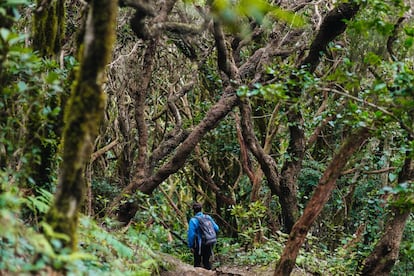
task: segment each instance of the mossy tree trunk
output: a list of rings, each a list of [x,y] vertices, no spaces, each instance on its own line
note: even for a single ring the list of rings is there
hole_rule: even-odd
[[[32,37],[33,49],[39,52],[42,57],[49,58],[53,58],[57,59],[63,43],[65,32],[65,0],[38,0],[33,19],[32,28]],[[39,155],[32,157],[40,160],[32,160],[32,170],[31,177],[35,182],[37,187],[47,187],[52,181],[52,176],[53,164],[57,150],[58,144],[45,141],[59,139],[61,135],[62,116],[50,118],[50,127],[46,128],[41,127],[42,121],[39,117],[40,111],[34,112],[29,121],[28,130],[32,139],[29,141],[31,148],[39,150]],[[61,107],[62,98],[62,94],[50,96],[49,100],[52,108]],[[41,105],[37,108],[43,108]],[[40,128],[44,130],[39,132]]]
[[[105,67],[110,59],[115,36],[115,28],[117,9],[117,0],[94,0],[89,2],[90,6],[82,50],[80,54],[81,63],[77,78],[65,114],[65,126],[63,134],[63,159],[59,177],[58,190],[56,194],[54,203],[47,215],[47,221],[55,232],[63,233],[69,237],[69,241],[63,245],[76,249],[76,232],[78,221],[79,211],[83,201],[86,188],[84,177],[84,168],[89,159],[103,114],[105,105],[105,97],[102,87],[105,76]]]
[[[51,57],[59,53],[61,49],[65,31],[65,0],[37,0],[37,6],[34,14],[33,31],[33,48],[41,53],[41,55]]]

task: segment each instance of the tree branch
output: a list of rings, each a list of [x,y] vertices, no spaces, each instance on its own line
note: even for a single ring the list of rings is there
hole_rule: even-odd
[[[133,190],[139,189],[142,193],[151,194],[156,187],[163,181],[172,174],[178,171],[184,164],[196,146],[206,133],[216,127],[220,120],[228,114],[238,102],[238,98],[233,87],[228,86],[220,100],[208,111],[205,117],[193,130],[189,135],[177,149],[171,159],[166,163],[153,175],[140,181],[141,184],[137,187],[133,187]]]
[[[361,128],[349,136],[345,143],[341,147],[338,152],[333,158],[320,180],[311,198],[308,202],[304,210],[302,215],[298,220],[293,227],[281,257],[276,267],[274,275],[290,275],[295,263],[300,248],[303,243],[310,228],[322,210],[325,204],[328,200],[335,186],[337,180],[340,175],[341,171],[354,153],[364,142],[370,135],[368,128]]]
[[[214,23],[214,37],[217,50],[217,57],[218,67],[221,71],[225,73],[230,80],[235,80],[238,74],[237,73],[238,70],[233,59],[228,50],[226,43],[225,37],[220,24],[216,21]]]
[[[354,100],[368,106],[378,110],[394,119],[395,121],[399,123],[404,130],[406,130],[410,137],[414,137],[414,133],[412,129],[408,126],[399,118],[391,112],[382,107],[375,104],[362,99],[360,99],[347,93],[331,88],[324,88],[328,91],[330,91],[336,93]]]
[[[396,61],[396,59],[395,55],[393,51],[393,44],[397,38],[398,32],[401,26],[401,25],[406,18],[404,17],[400,17],[396,23],[395,22],[393,30],[387,41],[387,49],[390,56],[393,61]]]
[[[394,171],[398,168],[396,167],[387,167],[382,169],[370,171],[361,171],[361,173],[366,174],[378,174],[387,173],[391,171]],[[345,175],[354,173],[356,171],[360,171],[360,168],[353,168],[342,172],[341,175]]]
[[[256,158],[260,165],[267,179],[267,182],[273,196],[274,195],[280,196],[279,176],[276,163],[272,157],[264,152],[264,151],[256,137],[253,131],[253,126],[251,120],[251,107],[247,101],[242,101],[239,105],[241,116],[241,123],[242,131],[244,139],[250,150]]]
[[[92,163],[98,158],[108,151],[110,150],[118,144],[118,139],[115,139],[115,140],[93,153],[92,153],[90,161],[90,163]]]
[[[308,55],[302,62],[302,66],[307,66],[310,72],[314,72],[321,58],[321,54],[326,52],[326,48],[329,43],[334,39],[345,31],[346,27],[346,21],[350,20],[355,16],[359,9],[359,5],[352,1],[346,3],[342,3],[338,6],[329,12],[324,18],[321,25],[319,30],[310,47]]]

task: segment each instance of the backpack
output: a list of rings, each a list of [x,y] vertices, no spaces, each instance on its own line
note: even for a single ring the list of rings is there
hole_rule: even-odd
[[[204,245],[208,245],[216,243],[217,239],[213,224],[211,220],[208,216],[204,215],[200,216],[195,217],[198,221],[199,222],[199,226],[202,238],[202,244]]]

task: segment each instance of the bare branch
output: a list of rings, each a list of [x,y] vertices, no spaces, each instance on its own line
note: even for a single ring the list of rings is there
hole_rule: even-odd
[[[96,151],[97,152],[92,153],[90,163],[92,163],[98,158],[108,151],[110,150],[118,144],[118,138],[107,145]]]
[[[336,93],[354,100],[368,106],[378,110],[394,119],[397,122],[401,125],[401,127],[407,131],[411,137],[414,137],[414,133],[412,129],[408,126],[398,117],[391,112],[387,110],[383,107],[377,105],[362,99],[360,99],[347,93],[331,88],[325,88],[322,90],[325,90]]]
[[[361,173],[366,174],[378,174],[387,173],[391,171],[394,171],[398,168],[396,167],[387,167],[389,168],[378,169],[380,170],[366,171],[361,171]],[[356,171],[360,171],[360,168],[353,168],[348,170],[347,170],[341,173],[341,175],[345,175],[354,173]]]
[[[241,121],[242,131],[244,139],[250,150],[256,158],[260,165],[263,171],[266,176],[268,185],[273,195],[277,195],[280,196],[279,175],[277,168],[277,164],[271,156],[265,153],[254,133],[252,124],[251,119],[251,108],[247,101],[242,101],[239,106],[241,114]]]
[[[214,24],[214,37],[217,50],[217,56],[218,66],[221,71],[225,73],[230,80],[235,80],[238,75],[238,70],[232,57],[229,53],[224,34],[222,29],[219,23],[215,21]]]
[[[144,0],[122,0],[118,2],[121,7],[124,6],[131,7],[142,12],[144,14],[150,16],[155,16],[154,8],[151,3],[151,2]]]

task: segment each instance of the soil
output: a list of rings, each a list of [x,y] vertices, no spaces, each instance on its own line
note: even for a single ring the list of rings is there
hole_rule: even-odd
[[[249,265],[241,266],[225,265],[217,267],[212,270],[206,270],[202,268],[196,268],[191,265],[185,263],[169,255],[163,256],[163,260],[167,268],[168,266],[168,271],[164,271],[160,272],[161,276],[211,276],[215,275],[220,276],[272,276],[275,268],[274,265],[269,266],[265,267],[255,266],[247,266]],[[306,272],[306,271],[295,268],[291,275],[292,276],[308,276],[312,274]]]

